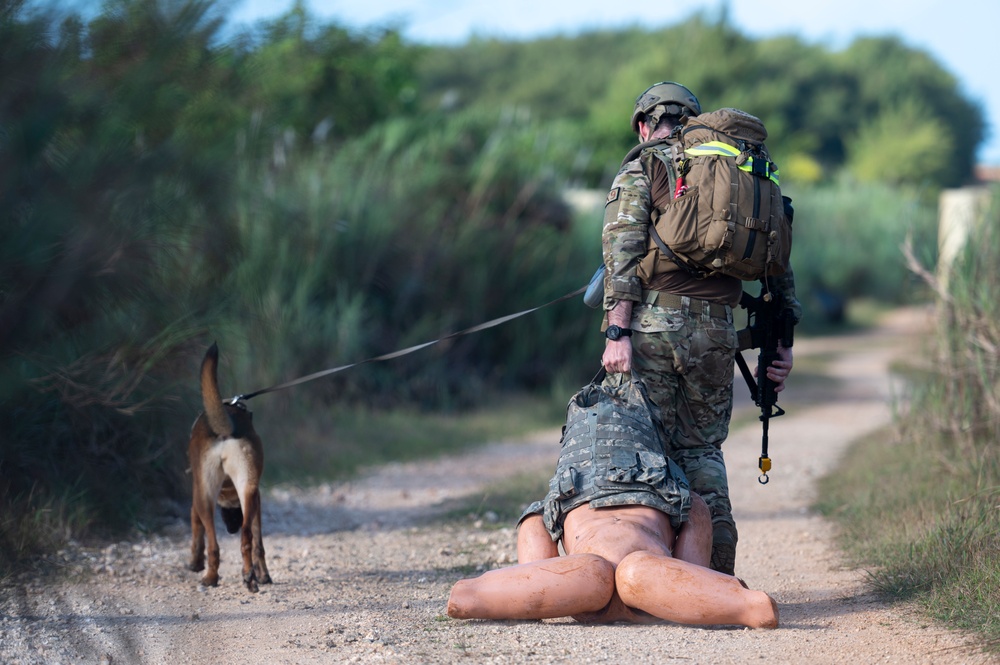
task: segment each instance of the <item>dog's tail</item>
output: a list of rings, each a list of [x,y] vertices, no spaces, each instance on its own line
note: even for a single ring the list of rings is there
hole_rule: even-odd
[[[211,429],[217,436],[226,437],[232,435],[234,428],[233,422],[224,408],[218,386],[217,372],[218,360],[218,351],[217,344],[213,343],[206,353],[201,366],[201,389],[206,418]]]

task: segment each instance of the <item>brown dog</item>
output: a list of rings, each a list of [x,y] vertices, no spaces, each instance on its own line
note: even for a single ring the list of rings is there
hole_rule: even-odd
[[[258,584],[272,583],[266,565],[261,533],[261,514],[259,484],[263,468],[263,450],[261,440],[253,428],[252,417],[244,402],[224,403],[219,393],[217,376],[218,348],[214,343],[206,353],[201,366],[201,391],[205,410],[194,423],[189,446],[189,458],[193,483],[191,519],[192,537],[190,571],[205,570],[205,536],[208,536],[208,569],[200,582],[205,586],[217,586],[220,552],[214,525],[215,502],[219,504],[228,532],[234,533],[241,528],[241,549],[243,560],[243,580],[248,590],[258,592]]]

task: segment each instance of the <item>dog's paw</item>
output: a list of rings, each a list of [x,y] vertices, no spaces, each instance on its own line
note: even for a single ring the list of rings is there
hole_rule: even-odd
[[[253,566],[253,571],[256,578],[260,584],[271,584],[272,580],[265,566],[260,562],[255,562]]]
[[[246,587],[250,592],[255,593],[259,592],[258,585],[256,577],[253,571],[251,569],[250,573],[244,574],[244,582]]]

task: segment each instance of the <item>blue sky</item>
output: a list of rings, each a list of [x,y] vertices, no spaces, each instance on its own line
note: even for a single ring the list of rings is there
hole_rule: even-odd
[[[988,124],[986,141],[979,150],[979,161],[1000,166],[1000,79],[992,62],[999,60],[993,48],[1000,23],[1000,3],[995,0],[850,0],[730,0],[729,5],[731,20],[754,38],[792,33],[809,42],[839,49],[860,35],[896,35],[909,45],[927,50],[949,71],[958,78],[965,94],[983,106]],[[305,2],[316,15],[360,29],[395,22],[409,40],[430,43],[459,43],[472,35],[523,38],[639,24],[657,27],[673,24],[700,10],[717,11],[723,0],[701,0],[619,3],[600,2],[596,0],[432,0],[353,0],[349,2],[309,0]],[[272,17],[289,9],[293,0],[234,0],[233,21],[242,23]]]

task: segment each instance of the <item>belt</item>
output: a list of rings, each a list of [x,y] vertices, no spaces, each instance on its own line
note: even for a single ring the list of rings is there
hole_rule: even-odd
[[[642,292],[644,303],[666,308],[685,309],[693,314],[701,314],[708,310],[710,317],[723,318],[728,318],[732,310],[730,306],[701,299],[689,297],[684,297],[674,294],[651,290]]]

